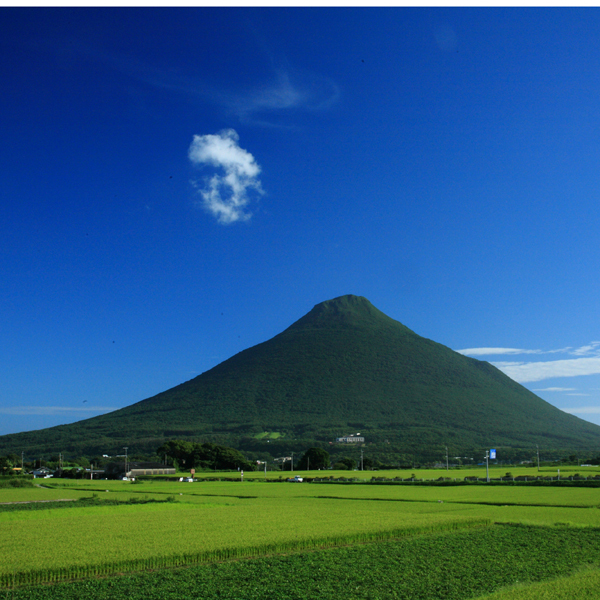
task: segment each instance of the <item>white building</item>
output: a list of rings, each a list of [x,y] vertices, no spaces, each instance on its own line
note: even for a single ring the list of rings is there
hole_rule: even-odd
[[[364,443],[365,439],[364,437],[357,435],[350,435],[348,436],[336,438],[336,442],[341,443]]]

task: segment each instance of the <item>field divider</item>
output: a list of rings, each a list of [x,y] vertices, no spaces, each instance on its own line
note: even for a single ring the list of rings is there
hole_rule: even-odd
[[[60,502],[70,502],[77,501],[77,499],[51,499],[49,500],[36,500],[20,501],[4,502],[0,502],[0,506],[11,505],[37,504],[47,503]]]
[[[332,548],[338,546],[406,538],[421,535],[488,527],[494,525],[491,518],[472,518],[464,519],[427,525],[423,525],[357,533],[353,534],[312,538],[253,546],[224,548],[212,550],[125,560],[88,565],[75,565],[50,569],[25,570],[0,575],[0,589],[8,589],[33,585],[53,583],[139,571],[163,569],[249,558],[255,558],[294,551]]]
[[[104,487],[78,487],[54,486],[56,487],[44,486],[48,489],[58,490],[56,489],[63,489],[88,492],[93,492],[121,494],[141,494],[172,495],[176,492],[170,491],[153,490],[143,489],[135,489],[117,490],[119,489],[108,490]],[[187,488],[180,488],[185,490],[184,495],[189,496],[212,497],[219,497],[243,499],[256,499],[262,497],[255,495],[221,494],[217,494],[196,492]]]
[[[564,505],[560,504],[538,503],[518,503],[507,501],[496,502],[488,501],[466,500],[440,500],[418,499],[388,498],[362,497],[348,497],[338,496],[321,495],[317,496],[310,496],[311,498],[320,499],[350,500],[355,501],[371,501],[394,502],[417,503],[431,503],[435,504],[439,503],[473,505],[498,506],[532,507],[551,508],[560,508],[589,509],[600,508],[600,505],[594,504],[587,505],[579,504],[568,504]]]

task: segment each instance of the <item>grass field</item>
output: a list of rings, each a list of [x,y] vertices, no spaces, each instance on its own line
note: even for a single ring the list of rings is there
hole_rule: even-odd
[[[106,600],[126,599],[137,600],[227,599],[264,600],[336,599],[341,596],[354,599],[463,600],[482,597],[491,600],[566,599],[569,590],[575,599],[593,599],[598,577],[594,567],[600,560],[597,530],[575,530],[498,526],[417,536],[405,539],[366,544],[357,544],[310,552],[304,551],[273,555],[256,559],[220,562],[181,569],[170,569],[118,577],[93,579],[49,586],[34,586],[6,591],[6,597],[12,600]],[[592,593],[586,596],[581,589]],[[555,588],[559,595],[551,595]]]
[[[466,477],[486,478],[486,466],[470,466],[461,468],[441,469],[425,469],[381,470],[374,471],[366,470],[336,470],[286,471],[267,471],[266,479],[274,479],[285,478],[291,475],[298,475],[309,478],[352,478],[369,481],[373,478],[408,479],[414,475],[417,480],[435,480],[441,477],[462,480]],[[578,474],[584,477],[593,477],[600,474],[600,467],[582,467],[573,465],[553,467],[541,467],[539,471],[536,466],[505,466],[491,465],[489,469],[490,478],[496,478],[503,477],[509,472],[516,477],[548,477],[564,479]],[[201,479],[218,477],[223,479],[240,480],[239,472],[214,472],[196,472],[195,477]],[[264,470],[244,472],[244,480],[265,479]],[[267,435],[271,436],[280,434],[261,433],[256,435],[263,437]],[[181,472],[177,476],[189,476],[189,472]]]
[[[0,508],[0,585],[14,598],[84,598],[88,587],[94,598],[136,597],[112,587],[151,586],[153,594],[139,597],[169,598],[175,577],[188,580],[191,566],[214,583],[188,583],[183,598],[262,598],[261,585],[271,590],[270,598],[315,598],[284,578],[286,560],[295,574],[306,561],[326,562],[310,571],[322,582],[324,598],[341,593],[339,581],[348,581],[354,598],[488,598],[494,600],[564,597],[535,595],[533,584],[544,594],[576,586],[592,586],[600,564],[600,488],[465,485],[443,486],[265,482],[257,481],[140,482],[71,480],[44,480],[38,488],[0,488],[0,503],[68,500],[96,496],[96,505],[60,507],[48,501],[40,511]],[[423,540],[431,540],[430,556],[439,551],[440,573],[430,574],[431,560],[410,567],[402,566]],[[481,571],[491,554],[498,563],[498,548],[490,544],[495,535],[505,545],[507,556],[502,558],[502,571],[489,587]],[[522,562],[533,565],[548,560],[553,568],[516,577],[507,566],[512,563],[517,574]],[[454,587],[431,582],[445,571],[450,580],[460,573],[463,597]],[[376,557],[385,548],[399,565],[396,574],[384,568]],[[442,547],[458,544],[460,550],[452,564],[442,560]],[[105,500],[157,499],[161,503],[102,505]],[[438,593],[413,581],[414,595],[408,595],[406,577],[428,580]],[[223,595],[222,585],[239,576],[238,595]],[[357,548],[362,558],[344,564],[339,553]],[[116,573],[138,572],[158,569],[157,573],[96,579]],[[35,583],[55,583],[38,597]],[[555,587],[544,588],[543,579],[555,579]],[[457,540],[481,540],[463,548]],[[27,585],[28,596],[20,595],[21,585]],[[86,581],[60,584],[73,578]],[[266,583],[263,570],[271,574]]]
[[[588,568],[573,574],[555,578],[547,581],[531,584],[518,583],[498,592],[479,597],[477,600],[593,600],[599,597],[600,583],[600,568]]]

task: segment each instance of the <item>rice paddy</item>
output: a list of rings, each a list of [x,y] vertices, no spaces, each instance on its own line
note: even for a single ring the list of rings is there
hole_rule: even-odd
[[[494,530],[505,524],[528,526],[530,531],[556,531],[572,537],[578,533],[600,542],[600,492],[599,488],[519,486],[430,486],[317,483],[296,484],[255,481],[142,482],[59,480],[42,483],[45,487],[0,489],[0,587],[14,592],[20,587],[169,568],[217,563],[299,553],[366,544],[373,549],[383,544],[408,544],[410,539],[449,538],[482,530]],[[3,510],[4,503],[44,501],[44,510]],[[473,589],[478,593],[524,594],[521,588]],[[574,574],[570,571],[560,573],[566,587]],[[73,500],[94,497],[92,504],[83,506]],[[600,567],[600,554],[590,562]],[[504,600],[522,596],[497,596]],[[121,503],[106,504],[108,498]],[[376,597],[357,594],[356,598]],[[66,589],[54,584],[53,589]]]

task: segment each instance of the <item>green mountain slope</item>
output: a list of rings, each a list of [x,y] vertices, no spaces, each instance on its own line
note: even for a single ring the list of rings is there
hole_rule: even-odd
[[[600,439],[600,428],[554,408],[486,362],[465,357],[440,344],[424,338],[382,313],[363,297],[345,296],[321,303],[279,335],[234,356],[192,380],[123,409],[73,424],[38,431],[0,437],[0,449],[71,450],[90,453],[122,447],[154,448],[166,438],[212,439],[238,445],[241,438],[265,431],[278,432],[289,446],[292,439],[331,441],[338,436],[359,430],[369,441],[388,444],[412,454],[415,447],[452,443],[453,447],[496,446],[529,447],[537,443],[545,447],[596,447]]]

